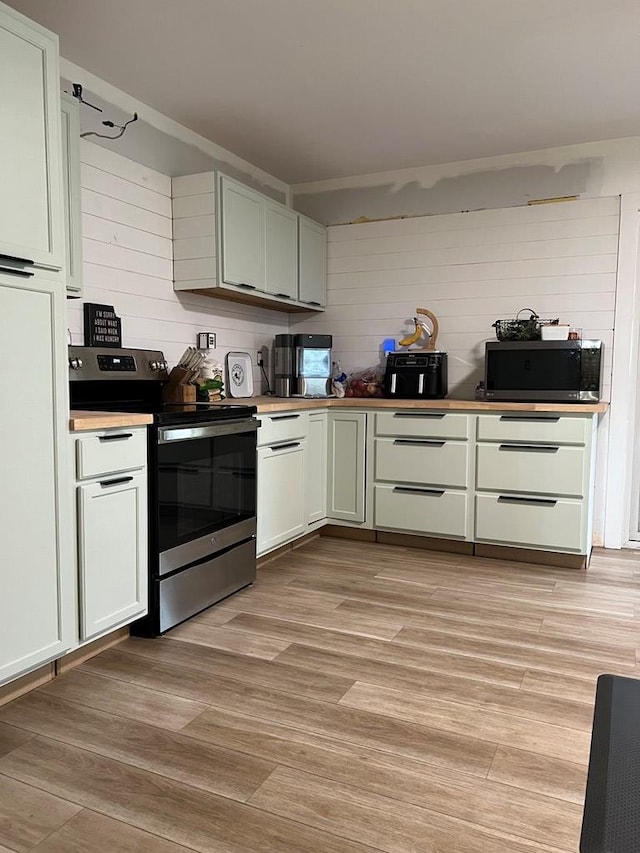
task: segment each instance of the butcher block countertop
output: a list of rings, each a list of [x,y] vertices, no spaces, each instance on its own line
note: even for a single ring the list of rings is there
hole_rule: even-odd
[[[106,412],[86,411],[70,411],[69,428],[71,432],[116,428],[122,428],[147,425],[153,423],[153,416],[148,414]]]
[[[410,409],[423,410],[432,409],[448,411],[462,410],[476,412],[514,411],[519,412],[571,413],[575,414],[602,413],[606,411],[609,404],[605,402],[590,404],[552,403],[520,403],[486,402],[471,400],[443,399],[435,400],[414,400],[371,398],[328,398],[324,399],[278,398],[267,396],[259,396],[250,398],[229,398],[221,402],[226,405],[256,405],[259,413],[272,413],[290,410],[307,410],[331,408],[384,409]]]

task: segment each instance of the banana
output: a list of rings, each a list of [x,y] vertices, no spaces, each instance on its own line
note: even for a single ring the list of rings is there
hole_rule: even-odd
[[[415,325],[415,329],[413,333],[405,338],[404,338],[399,341],[399,345],[405,347],[411,346],[417,342],[421,337],[423,333],[423,327],[416,316],[413,319]]]

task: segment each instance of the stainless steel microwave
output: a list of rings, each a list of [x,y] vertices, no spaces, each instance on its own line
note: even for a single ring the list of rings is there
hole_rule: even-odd
[[[554,402],[596,402],[600,400],[602,389],[603,344],[601,340],[565,340],[567,341],[487,342],[485,354],[485,377],[486,399],[491,401]]]

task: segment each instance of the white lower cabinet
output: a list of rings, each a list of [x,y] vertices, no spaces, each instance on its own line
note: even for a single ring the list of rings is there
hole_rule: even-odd
[[[329,412],[327,449],[328,461],[328,486],[327,517],[333,519],[363,524],[365,520],[365,472],[366,450],[366,414],[342,410]]]
[[[469,493],[472,481],[472,462],[469,438],[471,416],[463,414],[413,410],[376,413],[373,435],[374,458],[370,476],[373,490],[373,527],[393,531],[443,538],[470,539],[472,531],[471,522],[472,501]]]
[[[306,488],[305,492],[307,525],[313,525],[326,519],[327,513],[327,412],[309,414],[308,431],[308,437],[305,452],[305,476]]]
[[[585,517],[582,501],[576,500],[535,498],[528,496],[504,496],[476,494],[475,540],[483,542],[555,551],[583,552]]]
[[[82,641],[90,639],[147,612],[147,517],[146,474],[140,471],[80,486],[78,492],[80,635]]]
[[[593,511],[594,445],[595,416],[518,413],[477,415],[475,522],[474,538],[477,542],[589,555],[592,544],[591,520]]]
[[[374,527],[448,538],[465,538],[467,531],[467,504],[468,498],[466,492],[424,487],[394,486],[377,483],[374,487]]]
[[[277,445],[258,448],[257,553],[260,555],[303,534],[306,530],[305,497],[305,441],[296,440]]]
[[[142,428],[124,428],[74,435],[76,466],[77,528],[80,641],[86,642],[128,623],[146,614],[148,603],[148,534],[146,451],[146,430]]]
[[[325,519],[342,525],[456,540],[587,555],[591,551],[594,459],[596,416],[588,414],[444,412],[431,409],[387,410],[368,413],[338,407],[327,411],[295,411],[261,415],[262,426],[259,432],[258,533],[259,556],[320,526]]]

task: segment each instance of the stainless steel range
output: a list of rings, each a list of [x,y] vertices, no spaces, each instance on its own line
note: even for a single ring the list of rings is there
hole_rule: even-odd
[[[163,352],[128,349],[69,347],[71,409],[152,413],[154,424],[148,428],[149,535],[149,615],[132,626],[133,634],[160,635],[171,627],[256,580],[256,434],[258,423],[253,406],[163,403],[163,389],[168,377]]]

